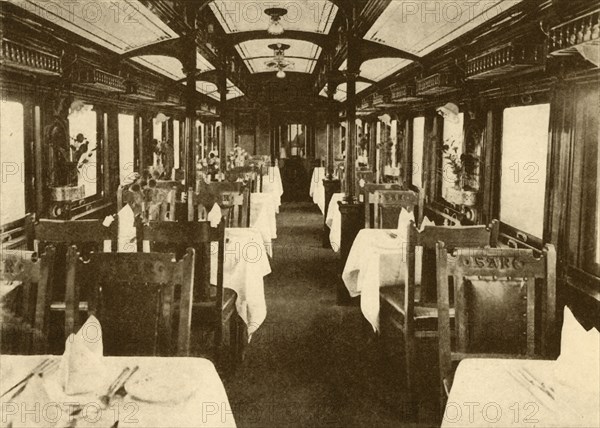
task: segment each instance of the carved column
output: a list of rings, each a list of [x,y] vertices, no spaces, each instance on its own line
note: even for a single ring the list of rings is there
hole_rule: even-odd
[[[335,91],[337,85],[329,81],[327,89],[328,97],[330,104],[330,110],[328,111],[327,124],[327,176],[323,181],[325,198],[322,243],[324,248],[329,248],[330,244],[329,239],[330,229],[326,222],[329,204],[334,193],[337,193],[341,191],[341,184],[340,180],[334,178],[334,136],[335,122],[337,119],[337,113],[333,108]]]
[[[196,90],[196,80],[195,76],[196,70],[196,54],[195,45],[194,43],[186,54],[184,65],[184,70],[186,74],[185,100],[186,106],[185,131],[184,145],[185,161],[185,189],[195,188],[196,165],[195,154],[195,124],[196,108],[195,104]]]
[[[356,122],[356,81],[359,74],[361,61],[359,56],[358,41],[354,34],[353,20],[349,18],[348,27],[347,52],[348,52],[346,77],[347,81],[347,98],[346,105],[347,133],[348,137],[346,153],[346,192],[344,200],[339,203],[341,218],[340,270],[343,270],[349,253],[358,232],[364,227],[362,207],[355,195],[355,170],[357,141]],[[351,300],[348,291],[341,280],[337,286],[337,300],[339,304],[348,304]]]
[[[351,61],[351,49],[352,45],[349,40],[348,47],[348,71],[346,72],[347,82],[347,96],[346,107],[347,129],[346,158],[346,190],[345,201],[350,203],[355,201],[355,172],[357,139],[356,126],[356,112],[355,108],[356,90],[356,79],[359,73],[359,69],[358,60]]]
[[[217,84],[220,96],[220,101],[221,131],[219,148],[220,170],[221,174],[225,173],[227,163],[226,144],[226,125],[228,117],[227,104],[227,78],[226,74],[227,64],[225,60],[222,65],[222,70],[219,72]]]

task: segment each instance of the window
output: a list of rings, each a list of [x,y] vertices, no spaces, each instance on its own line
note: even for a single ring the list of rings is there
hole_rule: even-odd
[[[288,127],[288,141],[290,145],[290,149],[291,156],[298,156],[305,157],[305,147],[306,137],[304,125],[300,124],[289,124]]]
[[[462,188],[462,184],[458,175],[455,170],[455,164],[445,156],[449,156],[459,161],[463,150],[464,132],[463,134],[464,115],[462,112],[457,114],[448,114],[444,116],[443,131],[443,142],[445,149],[442,167],[442,197],[447,200],[452,200],[448,192],[455,188]]]
[[[97,113],[93,109],[93,105],[85,104],[75,101],[72,106],[68,118],[71,143],[70,161],[77,164],[78,186],[84,186],[86,198],[97,194],[98,190],[97,181],[97,173],[98,169],[97,156]]]
[[[423,163],[423,155],[424,137],[425,121],[425,117],[417,117],[413,119],[413,130],[412,153],[412,184],[422,189]]]
[[[153,139],[157,141],[155,143],[153,140],[152,145],[153,155],[153,165],[157,165],[159,162],[159,155],[154,152],[155,146],[158,142],[159,145],[162,141],[162,130],[163,122],[154,118],[153,121]]]
[[[531,235],[541,238],[543,233],[544,209],[548,139],[550,104],[540,104],[536,105],[508,108],[504,110],[502,144],[500,217],[502,222]]]
[[[397,153],[398,139],[398,121],[394,119],[391,121],[390,130],[390,136],[392,148],[391,149],[391,162],[392,160],[391,166],[395,168],[397,167],[398,161],[397,163],[398,157]]]
[[[135,156],[134,137],[134,115],[118,114],[118,121],[119,143],[119,173],[121,182],[126,181],[134,173],[135,169],[134,156]]]
[[[2,181],[0,185],[1,202],[1,216],[0,220],[2,225],[19,220],[26,215],[25,198],[24,149],[24,112],[23,105],[17,102],[3,101],[0,105],[0,159],[2,159]]]

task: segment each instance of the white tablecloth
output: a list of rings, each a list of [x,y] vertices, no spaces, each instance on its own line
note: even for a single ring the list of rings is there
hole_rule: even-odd
[[[273,166],[268,168],[268,174],[263,176],[262,193],[270,194],[272,196],[275,207],[277,212],[279,212],[279,208],[281,204],[281,197],[283,194],[283,187],[279,167]]]
[[[225,233],[224,276],[224,287],[234,290],[237,295],[236,304],[237,312],[247,325],[249,338],[258,329],[265,319],[267,312],[264,289],[264,276],[271,274],[271,269],[261,232],[254,228],[226,228]],[[216,283],[218,249],[214,247],[212,251],[211,266],[211,283]]]
[[[3,299],[11,293],[18,287],[22,285],[22,281],[14,281],[0,280],[0,303],[1,303]]]
[[[397,229],[362,229],[358,234],[355,239],[342,274],[343,281],[351,296],[361,296],[361,310],[366,319],[370,322],[375,331],[379,331],[379,314],[380,310],[379,287],[404,284],[407,275],[405,257],[406,240],[400,237]]]
[[[443,417],[442,427],[596,427],[600,426],[600,410],[598,394],[583,394],[577,389],[577,385],[568,385],[558,380],[555,374],[559,364],[555,361],[498,359],[466,359],[459,363]],[[545,393],[545,388],[550,394]],[[540,387],[542,381],[544,386]]]
[[[326,212],[325,211],[325,192],[323,182],[326,176],[326,171],[324,167],[318,167],[314,168],[310,184],[310,189],[309,194],[312,198],[314,203],[317,204],[322,213]]]
[[[23,395],[18,395],[10,401],[2,401],[1,426],[9,426],[9,421],[21,420],[13,426],[42,426],[67,426],[59,422],[68,422],[73,408],[77,405],[83,406],[82,419],[77,423],[77,427],[92,426],[111,426],[118,418],[120,427],[236,427],[235,422],[224,386],[212,363],[208,360],[199,358],[121,357],[105,357],[103,361],[106,368],[107,387],[126,366],[132,367],[138,365],[140,370],[132,377],[131,381],[155,374],[162,377],[171,373],[190,373],[197,377],[198,387],[189,398],[175,404],[161,404],[141,401],[127,395],[121,400],[117,399],[106,409],[97,412],[100,407],[98,397],[106,392],[106,388],[91,394],[72,396],[66,395],[59,385],[58,378],[59,370],[44,376],[42,381],[47,393],[48,402],[28,402],[31,395],[22,399]],[[2,392],[23,378],[46,357],[38,356],[2,355],[0,359],[0,375]],[[109,424],[94,425],[96,418]]]
[[[264,243],[269,255],[272,256],[272,240],[277,238],[276,216],[277,208],[271,195],[263,193],[252,193],[250,199],[250,227],[258,229],[262,235]]]
[[[326,221],[327,226],[330,228],[330,243],[332,248],[335,252],[339,252],[341,243],[341,214],[339,208],[338,202],[342,201],[344,197],[344,193],[334,193],[332,197],[328,206]]]

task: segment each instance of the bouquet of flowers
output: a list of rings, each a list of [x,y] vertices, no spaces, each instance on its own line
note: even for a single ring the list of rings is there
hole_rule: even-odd
[[[237,144],[236,144],[233,150],[229,152],[228,159],[229,166],[232,168],[244,166],[246,160],[249,156],[247,152]]]
[[[463,183],[468,182],[469,178],[473,175],[473,170],[478,160],[476,156],[466,153],[459,153],[459,143],[454,139],[449,139],[444,140],[444,145],[442,146],[443,158],[446,160],[445,165],[449,165],[454,176],[455,180],[455,187],[458,189],[463,189]],[[443,175],[446,172],[444,167]]]

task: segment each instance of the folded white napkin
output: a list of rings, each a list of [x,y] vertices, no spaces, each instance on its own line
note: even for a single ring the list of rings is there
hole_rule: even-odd
[[[69,336],[66,342],[65,350],[61,362],[61,378],[63,382],[63,387],[66,394],[71,395],[82,394],[100,390],[106,383],[106,369],[103,362],[103,352],[102,333],[100,323],[94,316],[90,316],[78,332]]]
[[[54,419],[54,415],[48,417],[44,417],[44,413],[40,411],[32,411],[28,412],[23,410],[30,409],[51,409],[51,405],[52,401],[46,387],[42,377],[36,375],[28,380],[24,390],[13,399],[10,399],[11,403],[6,403],[8,411],[8,406],[17,405],[18,411],[11,417],[7,414],[2,416],[4,420],[5,415],[11,424],[7,425],[14,428],[21,427],[26,428],[47,427],[56,426],[48,419]],[[8,421],[2,420],[2,426]]]
[[[422,221],[419,231],[422,232],[426,226],[435,226],[435,223],[432,221],[426,216],[425,216]]]
[[[216,202],[208,214],[207,219],[211,224],[211,227],[215,228],[218,227],[222,217],[222,213],[220,208],[218,204]]]
[[[136,240],[135,215],[130,205],[126,203],[117,215],[118,221],[118,252],[133,252],[137,251]]]
[[[401,235],[401,236],[405,236],[408,227],[411,221],[415,222],[414,212],[409,212],[405,209],[401,209],[400,212],[398,220],[398,230]]]

